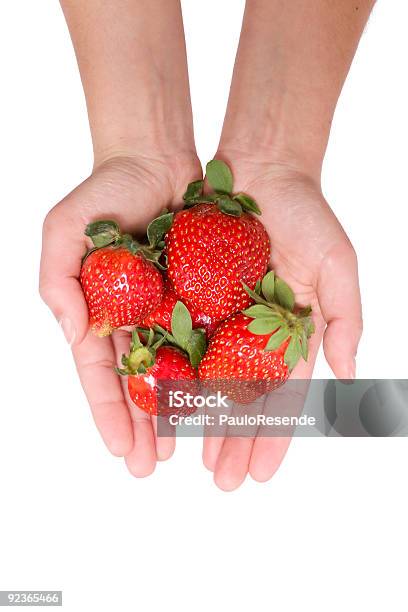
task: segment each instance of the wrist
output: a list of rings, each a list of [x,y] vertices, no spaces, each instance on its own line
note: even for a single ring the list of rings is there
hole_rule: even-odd
[[[240,120],[237,115],[237,120],[231,121],[227,118],[223,130],[218,149],[220,155],[229,158],[231,162],[262,164],[271,166],[310,177],[315,182],[320,183],[322,164],[327,144],[328,136],[320,131],[315,135],[309,131],[302,131],[291,126],[286,127],[284,123],[267,118],[254,121],[244,119]]]
[[[238,139],[237,140],[225,141],[220,142],[215,158],[221,159],[230,165],[235,175],[236,169],[245,169],[245,176],[258,176],[263,173],[279,178],[286,178],[306,180],[313,183],[316,187],[320,188],[321,180],[321,161],[312,162],[311,158],[289,148],[265,145],[258,142],[251,143]]]
[[[102,159],[96,160],[93,169],[93,176],[104,177],[110,183],[122,187],[128,184],[148,185],[154,195],[157,186],[159,192],[163,190],[163,184],[169,190],[175,203],[182,202],[182,197],[189,182],[202,178],[202,170],[200,162],[194,149],[181,148],[171,153],[158,148],[146,150],[141,153],[139,149],[133,147],[120,150],[116,147],[111,149]]]
[[[156,157],[165,152],[172,156],[177,150],[194,150],[193,127],[182,16],[179,0],[154,1],[150,0],[122,0],[119,9],[116,2],[61,0],[75,49],[84,89],[93,143],[96,167],[112,157],[141,156]]]
[[[373,4],[373,0],[362,1],[357,8],[349,1],[335,3],[320,1],[279,2],[270,0],[248,0],[246,7],[225,122],[219,149],[230,149],[279,164],[286,164],[317,179],[320,174],[336,104],[360,35]]]
[[[266,149],[244,150],[236,142],[231,144],[231,148],[223,148],[219,147],[214,157],[227,163],[232,171],[234,182],[234,191],[252,194],[253,185],[261,183],[273,184],[276,190],[290,191],[295,185],[303,185],[315,193],[322,193],[320,172],[311,171],[303,161],[293,157],[282,151]]]
[[[147,116],[145,121],[136,121],[133,126],[127,121],[116,120],[112,125],[104,125],[102,130],[93,126],[92,135],[94,158],[94,168],[113,158],[137,158],[164,159],[183,158],[188,159],[197,157],[194,139],[193,128],[184,121],[178,121],[174,119],[163,121],[149,120]]]
[[[139,138],[131,138],[131,137],[107,140],[102,143],[94,143],[94,160],[93,167],[95,169],[113,160],[122,159],[140,161],[156,161],[159,163],[166,163],[169,167],[178,166],[184,161],[188,163],[192,160],[198,159],[194,142],[190,143],[186,141],[176,144],[174,141],[170,142],[166,137],[153,137],[148,141],[141,142]]]

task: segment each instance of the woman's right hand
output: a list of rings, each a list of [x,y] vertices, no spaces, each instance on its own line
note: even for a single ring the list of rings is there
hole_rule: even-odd
[[[88,245],[84,233],[87,223],[102,218],[112,218],[118,222],[122,230],[131,233],[142,233],[150,221],[165,208],[175,209],[182,204],[182,195],[188,183],[201,177],[201,166],[194,153],[184,153],[170,159],[165,156],[149,157],[135,156],[113,157],[99,165],[91,176],[52,209],[45,219],[43,230],[43,243],[40,276],[40,294],[55,315],[72,349],[79,376],[91,408],[95,422],[108,449],[116,456],[124,456],[129,471],[137,477],[144,477],[153,472],[157,460],[167,460],[174,452],[175,438],[156,437],[154,424],[148,415],[134,405],[127,395],[127,387],[113,369],[129,346],[129,332],[118,330],[108,337],[98,338],[88,330],[88,311],[79,280],[82,258]]]

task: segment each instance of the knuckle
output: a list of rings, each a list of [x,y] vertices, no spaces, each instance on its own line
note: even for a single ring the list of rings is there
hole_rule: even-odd
[[[52,300],[53,290],[49,283],[45,282],[42,280],[40,280],[39,289],[39,294],[44,303],[48,305],[52,304]]]
[[[45,236],[56,228],[58,224],[59,213],[60,209],[60,204],[55,205],[47,214],[44,219],[43,226],[43,233]]]

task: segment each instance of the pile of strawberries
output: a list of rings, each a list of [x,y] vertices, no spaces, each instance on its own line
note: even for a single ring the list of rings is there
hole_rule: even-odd
[[[310,308],[296,308],[294,295],[289,286],[272,271],[267,272],[270,255],[270,241],[264,226],[254,215],[261,215],[256,202],[244,193],[233,194],[232,172],[224,162],[214,160],[207,164],[206,177],[211,192],[203,194],[204,181],[198,180],[189,185],[184,196],[184,208],[176,213],[166,211],[148,225],[146,238],[140,241],[128,234],[122,234],[116,221],[104,220],[89,224],[85,231],[94,244],[83,260],[80,279],[88,306],[91,330],[99,336],[105,336],[122,327],[134,326],[129,354],[122,357],[122,367],[117,369],[118,374],[127,375],[130,396],[137,406],[152,414],[158,414],[158,381],[165,380],[202,382],[211,388],[220,389],[236,401],[247,403],[284,382],[301,357],[307,361],[309,338],[314,331]]]

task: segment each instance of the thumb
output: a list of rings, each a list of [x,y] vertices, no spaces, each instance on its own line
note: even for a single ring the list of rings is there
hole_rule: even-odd
[[[64,278],[54,282],[47,275],[45,281],[40,280],[40,294],[45,303],[49,306],[61,327],[67,341],[71,346],[80,344],[86,335],[88,330],[88,312],[87,307],[80,284],[75,278]]]
[[[88,311],[87,306],[78,277],[80,272],[82,256],[84,252],[84,242],[76,237],[72,239],[59,229],[64,226],[62,220],[54,219],[52,210],[44,223],[43,234],[43,241],[40,270],[40,296],[49,307],[60,324],[68,343],[74,345],[80,344],[88,332]]]
[[[328,253],[324,260],[319,277],[317,293],[321,310],[327,325],[323,341],[323,345],[326,358],[336,377],[340,379],[354,379],[356,372],[356,363],[355,359],[362,332],[362,319],[361,300],[359,287],[357,259],[354,249],[347,240]]]

